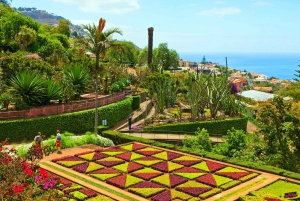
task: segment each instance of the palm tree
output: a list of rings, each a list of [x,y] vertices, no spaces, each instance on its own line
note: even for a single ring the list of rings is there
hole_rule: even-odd
[[[100,60],[105,60],[105,55],[108,49],[113,45],[115,41],[113,40],[112,35],[115,33],[122,35],[122,31],[117,27],[108,29],[105,31],[103,31],[104,28],[107,20],[100,18],[98,26],[97,27],[94,23],[93,25],[87,24],[89,25],[83,25],[83,29],[87,30],[88,31],[87,36],[86,38],[80,39],[77,42],[86,50],[91,52],[95,54],[96,58],[95,71],[95,93],[96,91],[95,98],[95,133],[98,134],[98,128],[97,130],[98,124],[98,87],[99,81],[98,74],[104,69],[100,69]]]

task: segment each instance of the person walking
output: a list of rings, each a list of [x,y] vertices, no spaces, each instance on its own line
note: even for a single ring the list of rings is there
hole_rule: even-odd
[[[60,151],[61,145],[61,135],[59,130],[57,130],[56,133],[56,140],[57,152],[58,154],[62,154],[61,149]]]
[[[35,145],[41,148],[42,146],[42,142],[43,140],[41,132],[38,132],[38,136],[37,134],[34,138]]]

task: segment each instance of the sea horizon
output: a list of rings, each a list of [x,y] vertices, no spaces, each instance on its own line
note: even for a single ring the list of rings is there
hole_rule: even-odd
[[[182,52],[184,53],[179,53],[180,59],[187,60],[190,62],[201,62],[204,55],[207,62],[212,62],[226,67],[226,57],[227,59],[228,68],[232,68],[243,71],[245,70],[248,72],[254,72],[258,74],[263,74],[269,77],[275,77],[284,80],[288,79],[291,80],[297,77],[293,74],[297,74],[296,70],[300,70],[299,66],[300,64],[300,53],[215,53],[194,53]]]

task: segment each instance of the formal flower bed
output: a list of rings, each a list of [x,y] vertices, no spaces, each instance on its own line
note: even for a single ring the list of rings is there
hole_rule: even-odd
[[[63,200],[68,200],[68,199],[76,201],[87,200],[85,201],[102,200],[109,201],[113,201],[115,200],[105,195],[97,193],[97,192],[90,189],[82,186],[67,179],[61,177],[55,174],[51,173],[50,172],[51,178],[52,178],[58,181],[58,193],[63,196],[62,197]]]
[[[180,153],[158,148],[143,144],[137,143],[130,143],[114,147],[98,149],[92,152],[81,153],[76,155],[53,160],[53,162],[69,167],[78,172],[83,173],[117,187],[155,201],[188,200],[198,200],[205,199],[257,176],[258,174],[241,169],[228,166],[219,163]],[[70,161],[73,157],[74,161]]]
[[[277,180],[271,184],[260,189],[256,191],[250,192],[249,195],[240,197],[240,200],[245,201],[250,200],[255,198],[260,199],[258,198],[273,201],[295,200],[300,200],[300,184],[282,180]]]

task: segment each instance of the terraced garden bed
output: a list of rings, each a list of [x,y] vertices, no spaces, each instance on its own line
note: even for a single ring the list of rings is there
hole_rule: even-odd
[[[300,185],[292,182],[281,180],[277,180],[271,184],[264,187],[256,191],[250,192],[249,195],[245,196],[241,196],[239,200],[242,201],[262,200],[275,201],[299,200],[300,200]]]
[[[238,168],[236,168],[185,154],[162,149],[139,143],[129,143],[114,147],[99,149],[93,151],[81,153],[52,160],[53,162],[72,169],[81,173],[83,173],[124,190],[131,192],[145,198],[157,201],[165,201],[178,199],[181,200],[195,200],[205,199],[223,191],[231,188],[257,176],[259,174]]]

